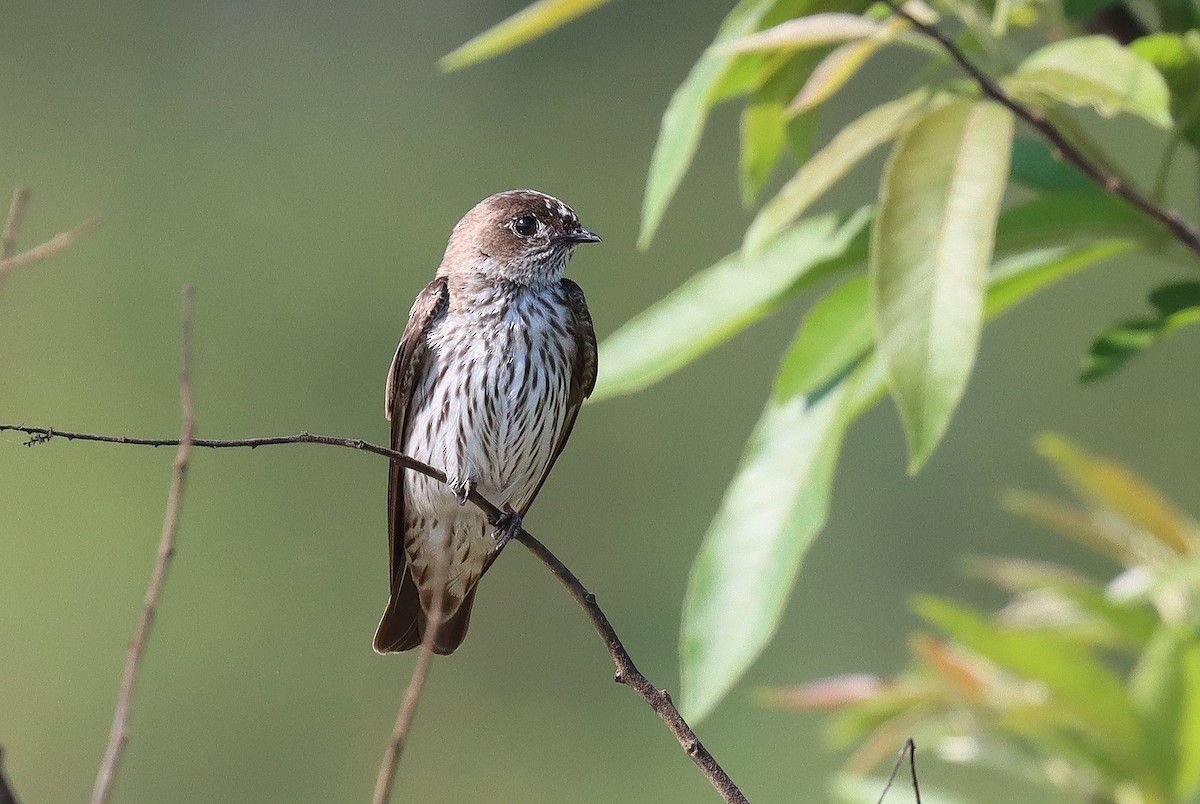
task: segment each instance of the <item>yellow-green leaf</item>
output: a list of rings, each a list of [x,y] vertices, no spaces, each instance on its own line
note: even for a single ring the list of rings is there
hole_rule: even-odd
[[[638,247],[644,249],[648,246],[664,215],[668,204],[683,179],[698,146],[709,110],[715,101],[715,95],[735,58],[734,54],[721,53],[718,48],[710,48],[696,63],[672,97],[664,113],[647,180]],[[718,33],[714,44],[718,45],[738,38],[754,30],[774,4],[774,0],[742,0],[726,17]]]
[[[911,471],[917,471],[938,443],[963,392],[973,364],[983,321],[985,288],[1000,204],[1007,181],[1013,124],[1011,113],[996,104],[957,99],[928,114],[897,143],[884,173],[872,239],[869,265],[875,314],[876,341],[907,435]]]
[[[585,14],[610,2],[610,0],[538,0],[486,31],[476,36],[440,60],[441,69],[452,71],[489,59],[520,46]]]
[[[1162,128],[1171,127],[1170,98],[1166,82],[1156,69],[1129,49],[1107,37],[1098,35],[1072,38],[1050,44],[1031,54],[1003,84],[1018,100],[1043,104],[1048,99],[1076,106],[1090,106],[1106,117],[1126,112],[1137,115]]]
[[[804,220],[767,250],[750,258],[735,253],[708,269],[699,272],[672,293],[634,317],[600,345],[598,381],[591,398],[595,400],[636,391],[661,379],[769,313],[800,278],[822,263],[843,254],[865,228],[869,215],[864,209],[843,222],[835,214]]]

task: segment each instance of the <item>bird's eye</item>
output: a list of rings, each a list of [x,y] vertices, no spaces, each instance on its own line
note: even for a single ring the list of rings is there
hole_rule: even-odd
[[[531,215],[524,215],[517,218],[512,221],[512,230],[519,236],[525,238],[533,236],[538,231],[538,223],[536,218]]]

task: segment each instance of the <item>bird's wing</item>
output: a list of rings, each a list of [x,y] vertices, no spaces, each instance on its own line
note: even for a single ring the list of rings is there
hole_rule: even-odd
[[[592,392],[597,378],[597,343],[592,320],[582,289],[573,280],[562,278],[561,285],[572,312],[571,328],[576,350],[571,365],[572,372],[565,413],[550,460],[532,493],[518,512],[523,516],[532,504],[562,451],[572,431],[578,412],[584,401]]]
[[[385,399],[385,413],[391,422],[391,449],[404,451],[404,438],[410,403],[419,367],[421,346],[428,328],[444,314],[449,297],[446,279],[440,276],[432,282],[419,294],[410,311],[408,321],[389,371]],[[389,472],[388,497],[388,530],[390,565],[390,585],[393,590],[404,573],[406,560],[404,546],[404,501],[402,468],[392,461]]]

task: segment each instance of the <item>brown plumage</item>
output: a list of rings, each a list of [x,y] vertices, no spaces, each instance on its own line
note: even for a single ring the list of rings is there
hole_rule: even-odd
[[[415,300],[388,377],[386,399],[392,447],[447,472],[450,487],[392,464],[389,473],[388,516],[391,596],[373,642],[376,652],[405,651],[421,644],[433,598],[434,560],[448,545],[442,619],[433,649],[447,655],[460,645],[466,633],[477,584],[498,553],[499,543],[483,513],[463,501],[472,488],[510,514],[504,536],[515,531],[566,443],[583,400],[590,394],[596,378],[596,339],[581,288],[561,275],[575,246],[601,239],[581,226],[573,210],[555,198],[527,189],[494,194],[474,207],[455,226],[436,277]]]

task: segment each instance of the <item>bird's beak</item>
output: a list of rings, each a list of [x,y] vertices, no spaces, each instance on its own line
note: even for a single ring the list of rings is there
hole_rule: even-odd
[[[564,233],[560,238],[560,241],[573,244],[590,243],[597,243],[602,242],[602,238],[594,232],[581,226],[572,231]]]

